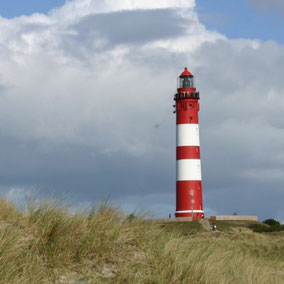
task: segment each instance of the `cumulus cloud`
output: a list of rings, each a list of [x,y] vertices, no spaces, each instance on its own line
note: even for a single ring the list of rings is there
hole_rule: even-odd
[[[265,42],[240,39],[230,40],[218,33],[208,30],[199,21],[194,1],[133,1],[73,0],[45,15],[38,14],[11,19],[0,18],[0,160],[1,185],[6,188],[40,188],[66,194],[82,203],[103,198],[108,195],[126,208],[143,207],[161,216],[174,209],[175,175],[175,123],[172,108],[176,77],[187,64],[196,77],[201,96],[200,123],[205,206],[210,212],[229,213],[233,212],[275,216],[282,214],[280,200],[284,198],[283,185],[284,150],[282,146],[284,121],[282,117],[284,84],[281,77],[284,52],[283,47],[275,42]],[[271,206],[263,208],[265,199],[271,196]]]
[[[68,20],[92,14],[109,13],[120,11],[128,11],[142,9],[146,10],[153,9],[181,8],[188,8],[193,9],[195,6],[195,0],[159,0],[155,1],[147,0],[140,1],[142,0],[122,0],[118,1],[112,0],[72,0],[74,1],[69,1],[62,7],[53,10],[49,15],[53,18],[60,19],[60,21],[64,20]]]

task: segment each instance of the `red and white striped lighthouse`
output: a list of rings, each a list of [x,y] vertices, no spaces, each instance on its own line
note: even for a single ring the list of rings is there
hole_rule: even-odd
[[[199,92],[196,92],[193,75],[185,68],[184,72],[179,76],[177,93],[174,98],[176,102],[175,106],[176,120],[176,201],[176,208],[175,217],[195,217],[200,218],[204,217],[202,197],[202,180],[201,173],[200,150],[199,127],[198,115],[199,109]]]

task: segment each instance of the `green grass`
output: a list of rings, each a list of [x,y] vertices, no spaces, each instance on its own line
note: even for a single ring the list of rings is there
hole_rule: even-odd
[[[210,284],[231,283],[284,283],[284,232],[263,234],[254,233],[250,230],[239,233],[232,224],[231,230],[214,233],[203,231],[199,223],[147,221],[140,217],[130,219],[117,209],[105,204],[94,208],[89,212],[80,211],[70,214],[70,208],[58,202],[45,202],[38,204],[30,204],[25,211],[19,211],[13,204],[6,200],[0,200],[0,283],[27,284],[52,283],[73,283],[78,280],[84,280],[90,283],[206,283]]]
[[[241,228],[243,232],[243,230],[250,227],[253,224],[259,224],[259,222],[253,221],[210,221],[211,226],[213,226],[215,223],[218,231],[227,232],[237,231],[237,229]]]
[[[166,232],[176,232],[177,234],[186,236],[187,235],[192,235],[196,234],[200,232],[204,232],[206,230],[204,230],[199,222],[182,222],[168,221],[166,222],[161,222],[161,228],[164,228]]]

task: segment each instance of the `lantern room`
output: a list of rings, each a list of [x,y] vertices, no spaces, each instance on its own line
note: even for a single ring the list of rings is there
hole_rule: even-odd
[[[194,77],[188,70],[186,66],[185,69],[183,73],[179,76],[178,81],[178,88],[195,88],[194,79]]]

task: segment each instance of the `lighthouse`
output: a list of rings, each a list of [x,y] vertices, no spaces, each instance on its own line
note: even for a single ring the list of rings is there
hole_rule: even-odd
[[[176,208],[175,217],[192,217],[200,219],[204,217],[202,197],[202,182],[201,169],[200,150],[199,127],[198,113],[200,108],[199,105],[199,94],[196,90],[194,82],[194,77],[186,67],[184,71],[178,78],[178,85],[177,92],[174,97],[175,102],[176,124]]]

